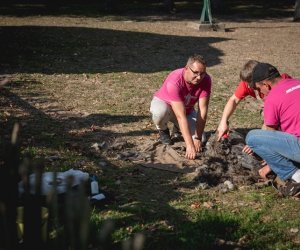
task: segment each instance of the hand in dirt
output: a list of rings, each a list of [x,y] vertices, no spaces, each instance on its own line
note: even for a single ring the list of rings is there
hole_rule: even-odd
[[[201,140],[193,140],[195,149],[197,153],[201,152],[202,150],[202,144]]]
[[[185,157],[190,160],[194,160],[196,156],[196,151],[194,145],[190,146],[187,146],[186,151]]]
[[[263,159],[260,163],[261,167],[265,167],[263,166],[267,165],[267,162],[264,160]]]
[[[253,155],[254,153],[252,149],[247,145],[245,145],[242,151],[243,152],[249,155]]]
[[[269,165],[265,164],[261,169],[260,168],[258,172],[260,176],[260,178],[261,176],[263,180],[267,180],[268,179],[267,176],[271,171],[271,167],[270,169]]]
[[[226,123],[222,123],[222,121],[219,125],[218,129],[217,130],[218,134],[217,139],[217,141],[220,141],[223,136],[228,136],[229,130],[228,122]]]

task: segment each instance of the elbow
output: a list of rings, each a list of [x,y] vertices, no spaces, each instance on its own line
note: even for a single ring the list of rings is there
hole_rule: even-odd
[[[233,94],[230,98],[230,101],[236,105],[240,102],[240,99],[234,95]]]

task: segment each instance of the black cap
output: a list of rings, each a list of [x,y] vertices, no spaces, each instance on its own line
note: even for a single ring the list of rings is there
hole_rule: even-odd
[[[273,79],[280,76],[280,74],[276,67],[273,66],[273,65],[266,63],[259,63],[254,67],[252,75],[252,84],[254,84],[257,82],[264,81],[262,80],[269,79]]]

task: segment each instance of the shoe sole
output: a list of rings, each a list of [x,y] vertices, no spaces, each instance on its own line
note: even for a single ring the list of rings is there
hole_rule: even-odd
[[[272,187],[275,189],[285,197],[289,196],[294,197],[298,197],[300,194],[300,190],[294,194],[290,194],[290,191],[287,195],[286,193],[281,191],[280,188],[281,190],[280,186],[278,186],[277,187],[276,182],[273,181],[272,183]]]

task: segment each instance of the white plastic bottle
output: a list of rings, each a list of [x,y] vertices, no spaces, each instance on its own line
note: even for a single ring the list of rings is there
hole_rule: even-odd
[[[98,183],[94,175],[91,182],[91,194],[94,195],[99,193],[99,188]]]

